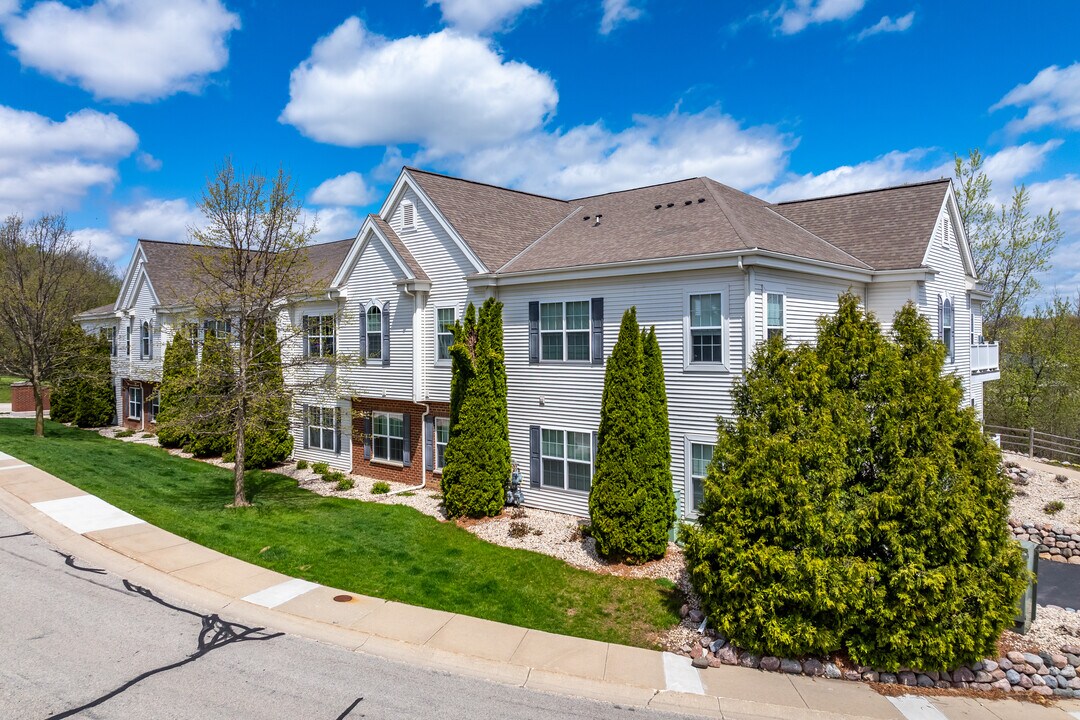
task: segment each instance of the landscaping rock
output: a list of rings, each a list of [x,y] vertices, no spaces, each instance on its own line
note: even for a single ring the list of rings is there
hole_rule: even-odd
[[[861,674],[857,670],[851,669],[846,669],[842,671],[843,679],[849,681],[861,681]]]
[[[710,666],[710,659],[705,655],[699,655],[693,658],[691,665],[696,668],[706,668]]]
[[[724,647],[726,643],[726,639],[722,637],[718,637],[718,638],[712,641],[709,646],[710,651],[715,654],[720,648]]]
[[[1042,678],[1044,683],[1047,687],[1054,688],[1058,687],[1058,682],[1057,678],[1051,675],[1043,675]]]
[[[916,683],[918,687],[930,688],[934,686],[935,681],[925,674],[920,673],[916,677]]]
[[[759,655],[747,651],[741,654],[739,660],[739,665],[743,667],[752,668],[757,668],[761,665],[762,659]]]
[[[974,680],[977,683],[990,683],[994,681],[994,679],[991,674],[983,670],[979,670],[979,671],[975,673]]]
[[[998,669],[999,665],[995,660],[987,659],[982,661],[983,666],[982,669],[988,672],[992,672]]]
[[[994,670],[990,674],[994,682],[1005,678],[1007,672],[999,668]]]
[[[1025,675],[1020,675],[1018,686],[1026,690],[1032,689],[1033,684],[1031,676]]]
[[[1011,684],[1006,679],[1002,679],[992,683],[992,688],[1005,692],[1010,692],[1012,688]]]
[[[688,618],[692,623],[696,624],[701,623],[704,619],[704,615],[699,609],[693,609],[688,612]]]
[[[1002,658],[999,663],[999,667],[1004,670],[1009,670],[1015,668],[1012,662],[1006,658]]]
[[[760,668],[767,671],[774,672],[780,668],[780,659],[774,656],[765,656],[760,659]]]
[[[967,683],[974,682],[975,676],[973,672],[969,668],[962,666],[952,673],[954,683],[955,682],[962,682]]]
[[[1021,676],[1018,672],[1013,669],[1005,670],[1006,678],[1012,685],[1019,685],[1021,681]]]
[[[708,636],[702,636],[699,640],[700,645],[704,648],[709,648],[712,642]]]
[[[1077,669],[1070,665],[1067,665],[1059,670],[1059,677],[1065,678],[1067,680],[1072,679],[1077,677]]]
[[[684,603],[681,607],[679,612],[680,618],[686,618],[690,611],[689,605]]]
[[[786,658],[780,659],[780,671],[784,673],[793,674],[802,674],[802,664],[797,660]]]
[[[897,674],[899,684],[911,687],[916,686],[917,680],[915,673],[908,670],[906,671],[902,671]]]
[[[1042,687],[1046,685],[1045,678],[1042,676],[1037,674],[1028,675],[1031,679],[1033,687],[1037,688]]]
[[[1011,651],[1007,653],[1007,659],[1015,664],[1022,664],[1026,663],[1026,660],[1024,654],[1018,651]]]
[[[730,645],[726,645],[715,652],[715,657],[724,665],[736,665],[738,662],[738,655],[735,649]]]
[[[843,676],[840,670],[833,662],[826,662],[823,666],[825,677],[832,679],[839,679]]]
[[[1052,654],[1050,664],[1058,669],[1062,669],[1069,665],[1068,660],[1066,656],[1062,654]]]
[[[823,665],[820,661],[811,658],[803,662],[802,667],[803,673],[809,676],[816,677],[820,677],[825,675],[825,670]]]
[[[879,682],[886,684],[896,684],[897,680],[897,677],[894,673],[880,673],[879,678]]]
[[[1053,689],[1045,686],[1036,686],[1031,689],[1031,692],[1042,695],[1047,696],[1053,696]]]
[[[1061,651],[1067,655],[1071,654],[1072,655],[1080,656],[1080,646],[1072,645],[1066,645],[1061,647]]]
[[[1043,659],[1037,655],[1030,653],[1023,653],[1023,661],[1030,665],[1037,668],[1045,664]]]
[[[691,646],[690,653],[691,659],[696,659],[701,657],[705,654],[703,648],[699,644],[695,644]]]
[[[878,672],[873,670],[867,670],[861,674],[862,680],[869,682],[878,682],[880,677]],[[887,681],[882,680],[883,683]]]

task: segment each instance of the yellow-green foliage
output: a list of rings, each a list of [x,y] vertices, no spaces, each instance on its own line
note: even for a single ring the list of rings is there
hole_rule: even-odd
[[[738,644],[763,653],[796,656],[846,650],[857,663],[886,668],[944,669],[991,654],[1000,633],[1014,621],[1016,599],[1026,582],[1020,555],[1007,528],[1009,489],[998,471],[999,451],[981,430],[971,408],[962,408],[959,379],[942,373],[945,351],[931,336],[927,321],[909,304],[897,314],[890,339],[850,295],[842,297],[837,315],[820,320],[817,347],[788,348],[777,338],[757,350],[750,371],[734,391],[735,421],[721,423],[697,526],[684,530],[688,571],[711,622]]]

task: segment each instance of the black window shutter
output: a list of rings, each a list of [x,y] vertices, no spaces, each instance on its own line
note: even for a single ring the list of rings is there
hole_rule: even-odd
[[[309,356],[309,321],[307,315],[302,315],[302,332],[303,354],[304,358]]]
[[[434,469],[435,450],[434,435],[434,417],[429,415],[424,420],[424,455],[425,469],[430,472]]]
[[[533,424],[530,428],[530,486],[539,488],[541,484],[541,457],[540,453],[541,445],[541,427]]]
[[[943,297],[939,294],[937,298],[938,321],[937,324],[937,336],[940,342],[944,340],[943,329]]]
[[[308,431],[309,417],[309,406],[305,404],[306,405],[302,405],[302,421],[303,443],[304,449],[309,447]]]
[[[148,340],[148,359],[153,359],[154,335],[154,322],[151,320],[148,326],[149,339]]]
[[[335,407],[334,410],[335,445],[335,453],[340,455],[341,449],[341,432],[342,426],[341,407]]]
[[[604,361],[603,353],[604,311],[604,298],[600,297],[591,299],[592,339],[592,364],[597,365],[602,365]]]
[[[370,460],[372,455],[372,440],[371,436],[372,428],[372,421],[370,413],[365,413],[363,420],[363,433],[364,455],[364,460]]]
[[[539,306],[539,301],[529,301],[529,322],[528,326],[529,340],[529,363],[534,364],[539,363],[540,353],[539,318],[540,313]]]
[[[592,465],[595,471],[596,464],[598,452],[598,432],[594,431],[592,434]]]
[[[403,452],[402,463],[404,467],[411,467],[411,442],[410,421],[411,415],[408,413],[404,413],[402,419],[403,443]]]
[[[362,359],[366,359],[368,355],[367,348],[367,317],[365,308],[362,304],[360,307],[360,325],[359,348],[359,354]]]
[[[382,365],[387,366],[390,364],[390,325],[388,307],[388,303],[383,306],[381,314],[382,324]]]

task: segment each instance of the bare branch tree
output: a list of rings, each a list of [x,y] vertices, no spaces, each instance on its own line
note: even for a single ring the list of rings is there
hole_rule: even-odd
[[[20,215],[9,216],[0,227],[0,341],[0,370],[30,380],[35,398],[35,435],[44,436],[44,386],[51,378],[66,351],[62,338],[74,315],[115,298],[119,281],[107,265],[74,239],[62,214],[42,216],[27,224]]]

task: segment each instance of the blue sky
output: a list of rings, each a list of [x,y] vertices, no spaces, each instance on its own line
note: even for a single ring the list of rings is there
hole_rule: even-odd
[[[307,208],[318,217],[325,241],[355,235],[364,214],[376,209],[404,163],[567,198],[702,174],[769,199],[817,196],[950,175],[952,153],[982,147],[1001,200],[1020,181],[1030,186],[1034,210],[1059,209],[1068,232],[1044,284],[1073,295],[1080,286],[1080,71],[1080,4],[1066,0],[1044,2],[1037,13],[1001,2],[922,3],[915,0],[790,0],[736,3],[645,0],[419,0],[291,3],[278,0],[102,0],[78,2],[0,0],[0,213],[64,210],[77,233],[109,259],[123,264],[136,237],[182,240],[199,218],[195,205],[207,177],[226,154],[242,167],[291,171]]]

